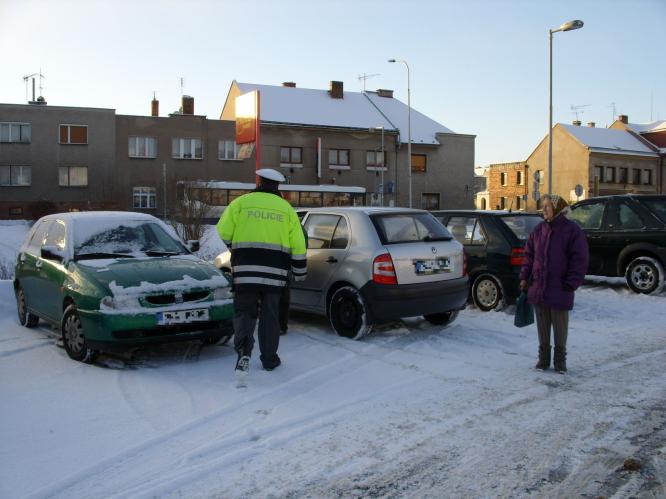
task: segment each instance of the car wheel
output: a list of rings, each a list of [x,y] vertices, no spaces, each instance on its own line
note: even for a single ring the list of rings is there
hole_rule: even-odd
[[[424,315],[424,318],[429,322],[434,325],[447,325],[451,323],[455,320],[458,315],[458,311],[453,311],[451,312],[439,313]]]
[[[34,327],[38,324],[39,320],[38,316],[33,314],[28,311],[27,304],[24,291],[19,284],[15,292],[17,304],[17,309],[19,322],[22,326],[30,328]]]
[[[498,280],[493,276],[489,274],[482,274],[475,279],[472,288],[472,299],[477,308],[483,311],[489,311],[499,307],[502,301],[502,294],[501,287]]]
[[[372,329],[372,325],[368,323],[365,305],[358,290],[351,286],[345,286],[336,290],[332,296],[329,305],[329,317],[331,325],[335,332],[340,336],[353,339],[359,339],[369,333]]]
[[[663,287],[664,281],[664,269],[661,263],[654,258],[642,256],[636,258],[630,262],[626,270],[625,277],[627,283],[630,289],[636,293],[649,294],[657,292]]]
[[[70,304],[66,309],[63,316],[61,327],[63,344],[66,351],[71,359],[87,363],[92,363],[96,356],[97,352],[88,347],[83,330],[82,324],[75,306]]]

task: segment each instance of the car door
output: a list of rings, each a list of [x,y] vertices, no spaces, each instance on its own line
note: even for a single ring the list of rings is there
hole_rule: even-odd
[[[632,243],[645,241],[645,235],[648,223],[640,212],[632,207],[626,200],[618,200],[609,204],[609,218],[607,239],[608,251],[608,258],[605,269],[607,275],[614,275],[617,271],[617,264],[620,254],[625,247]]]
[[[589,260],[588,273],[594,275],[605,275],[606,262],[609,258],[611,252],[608,239],[608,211],[605,200],[600,199],[578,204],[573,207],[567,217],[579,224],[579,225],[585,233],[587,238],[589,249]]]
[[[305,220],[304,227],[307,234],[308,243],[307,258],[307,277],[304,281],[291,283],[291,300],[294,305],[311,308],[321,304],[328,285],[347,253],[350,239],[349,230],[349,224],[346,217],[338,214],[320,213],[310,213]]]
[[[40,260],[40,251],[43,243],[47,236],[48,230],[53,221],[49,219],[45,219],[38,222],[25,246],[22,250],[18,257],[18,263],[16,271],[16,275],[24,292],[27,305],[34,312],[39,315],[44,315],[44,310],[43,304],[40,299],[40,293],[38,277],[42,264]]]
[[[40,264],[36,277],[37,286],[36,295],[41,303],[43,308],[43,312],[46,317],[56,322],[59,322],[62,312],[62,287],[67,272],[63,264],[62,259],[58,259],[51,257],[45,257],[40,254],[39,260]],[[64,221],[60,220],[55,220],[50,226],[42,247],[56,247],[60,252],[64,253],[66,242],[66,227]]]

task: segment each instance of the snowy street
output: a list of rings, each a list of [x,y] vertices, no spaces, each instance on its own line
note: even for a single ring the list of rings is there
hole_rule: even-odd
[[[568,375],[534,371],[537,347],[535,326],[515,329],[510,311],[483,313],[468,307],[451,326],[442,329],[417,318],[384,326],[358,343],[334,336],[324,318],[295,314],[289,334],[281,339],[282,366],[270,373],[261,370],[257,351],[252,359],[248,388],[238,390],[233,379],[234,352],[230,346],[171,345],[143,350],[132,360],[103,357],[92,367],[70,360],[46,324],[30,330],[18,325],[11,281],[0,281],[0,398],[2,402],[0,464],[0,497],[398,497],[575,497],[664,497],[666,470],[666,294],[639,297],[615,280],[589,280],[577,294],[570,325]],[[625,459],[632,457],[643,462],[639,472],[621,471]]]

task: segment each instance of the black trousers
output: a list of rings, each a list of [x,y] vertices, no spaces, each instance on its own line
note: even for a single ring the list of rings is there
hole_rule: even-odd
[[[279,323],[281,332],[286,332],[288,329],[289,314],[290,302],[290,286],[288,282],[283,288],[280,296],[279,309]]]
[[[234,330],[234,348],[240,354],[250,355],[254,345],[254,331],[257,320],[259,320],[258,333],[261,363],[272,363],[277,356],[280,335],[279,316],[279,305],[282,288],[271,288],[267,287],[263,289],[251,290],[236,290],[234,297],[234,316],[233,320]]]

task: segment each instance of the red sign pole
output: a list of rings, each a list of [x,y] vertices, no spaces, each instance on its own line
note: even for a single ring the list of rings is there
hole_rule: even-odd
[[[260,93],[258,89],[255,93],[256,93],[256,97],[255,107],[256,111],[255,128],[255,157],[256,161],[255,166],[255,171],[261,169],[260,136]],[[257,187],[259,184],[259,177],[255,174],[255,180]]]

